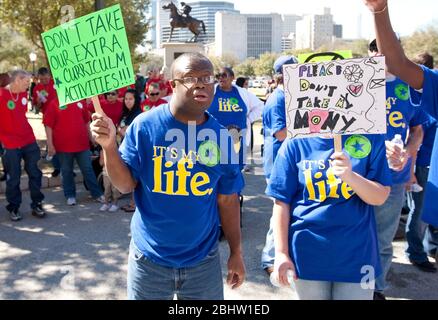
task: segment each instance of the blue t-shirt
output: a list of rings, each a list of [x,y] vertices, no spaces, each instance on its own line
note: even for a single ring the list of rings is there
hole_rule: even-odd
[[[436,204],[436,199],[438,199],[438,131],[437,129],[432,155],[430,167],[428,184],[427,184],[422,217],[423,221],[436,227],[438,227],[438,207]],[[431,70],[426,67],[422,67],[424,72],[424,82],[421,103],[421,107],[429,113],[433,117],[438,120],[438,72],[435,70]]]
[[[297,138],[288,140],[282,145],[275,161],[269,184],[266,191],[267,195],[290,205],[291,213],[289,232],[289,251],[294,262],[298,277],[305,280],[359,283],[365,275],[362,268],[366,266],[373,266],[376,278],[381,274],[381,270],[374,213],[374,208],[360,199],[348,185],[335,177],[329,168],[329,160],[334,152],[333,139],[313,138]],[[353,171],[371,180],[386,186],[392,185],[391,174],[386,161],[386,154],[383,136],[375,135],[342,136],[344,151],[350,155]]]
[[[285,92],[280,88],[276,88],[266,102],[262,116],[264,135],[264,149],[263,156],[264,172],[266,179],[269,179],[274,161],[283,142],[276,139],[275,134],[286,127],[285,108]]]
[[[429,119],[423,125],[424,135],[422,144],[418,152],[417,157],[416,165],[419,166],[426,167],[430,166],[431,159],[434,142],[437,129],[438,125],[438,122],[424,111],[425,110],[420,108],[420,112],[424,114]]]
[[[242,130],[247,128],[247,107],[240,95],[238,89],[234,86],[232,86],[232,90],[229,92],[224,91],[218,86],[217,86],[215,95],[212,103],[208,110],[208,112],[214,116],[219,122],[219,123],[225,127],[234,126]]]
[[[147,258],[160,265],[176,268],[193,266],[206,257],[209,252],[217,246],[219,227],[219,217],[217,199],[217,194],[233,194],[241,191],[243,187],[243,180],[238,164],[231,164],[231,140],[225,128],[221,127],[217,121],[207,113],[208,121],[194,128],[176,120],[170,111],[169,105],[164,105],[137,117],[128,129],[124,140],[119,150],[122,158],[138,183],[134,195],[137,208],[131,223],[131,232],[134,243]],[[234,153],[234,162],[238,158]]]
[[[386,140],[391,141],[396,134],[400,134],[403,141],[407,142],[407,135],[410,127],[414,127],[423,124],[427,120],[420,114],[418,106],[415,105],[411,98],[411,91],[408,85],[396,77],[395,80],[386,82],[387,112],[387,129]],[[392,171],[393,181],[394,184],[400,184],[407,183],[410,178],[410,169],[412,161],[411,158],[401,172]]]

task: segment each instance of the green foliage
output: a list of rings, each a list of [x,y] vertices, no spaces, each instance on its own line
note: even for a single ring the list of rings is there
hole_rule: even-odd
[[[417,55],[424,52],[427,52],[433,56],[434,56],[435,61],[438,61],[438,27],[432,25],[424,30],[419,30],[415,32],[412,36],[408,37],[402,38],[402,44],[405,50],[407,56],[412,59]]]
[[[267,53],[269,52],[262,54],[256,62],[255,65],[255,74],[258,76],[272,76],[273,74],[273,66],[275,61],[280,55],[276,53]]]
[[[223,67],[230,67],[234,69],[238,64],[239,62],[237,57],[232,54],[225,54],[221,57],[213,56],[209,56],[209,58],[212,63],[214,67],[214,72],[217,73]]]
[[[22,35],[3,25],[0,28],[0,73],[7,72],[15,68],[25,69],[31,71],[32,69],[32,65],[29,58],[29,54],[33,51],[37,54],[37,60],[35,66],[37,68],[45,64],[45,61],[41,61],[42,52],[35,49],[31,42],[29,41]]]
[[[238,65],[237,65],[234,71],[235,71],[236,76],[240,76],[251,77],[255,76],[255,69],[256,59],[252,58],[249,58]]]

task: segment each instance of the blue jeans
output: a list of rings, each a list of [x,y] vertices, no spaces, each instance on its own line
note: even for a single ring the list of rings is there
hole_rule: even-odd
[[[273,227],[272,225],[273,221],[273,217],[271,217],[270,222],[269,229],[266,235],[266,238],[265,245],[262,251],[261,260],[261,265],[262,269],[265,269],[269,267],[273,267],[275,259],[275,249],[274,240]]]
[[[386,278],[391,266],[393,254],[393,248],[392,243],[398,227],[405,196],[405,184],[392,185],[390,194],[384,205],[374,207],[377,229],[378,242],[383,274],[376,279],[376,291],[383,292],[386,288]]]
[[[66,198],[72,198],[76,197],[76,188],[73,171],[75,158],[82,173],[85,182],[93,198],[97,198],[102,196],[103,192],[98,184],[95,174],[92,167],[91,158],[91,152],[88,150],[80,152],[74,153],[58,153],[59,158],[61,166],[62,182],[63,184],[64,194]]]
[[[303,280],[299,279],[294,283],[299,300],[373,300],[373,296],[374,290],[371,288],[362,288],[361,283],[343,283],[337,282],[315,281]]]
[[[424,234],[425,236],[426,224],[421,219],[425,192],[429,171],[430,170],[426,167],[417,166],[415,173],[419,185],[424,188],[422,192],[412,193],[412,197],[414,202],[415,208],[413,211],[411,208],[406,226],[406,237],[408,245],[406,252],[409,260],[421,263],[428,260],[427,255],[424,249],[423,244]]]
[[[61,170],[61,166],[58,154],[55,154],[53,157],[51,162],[55,170]]]
[[[24,168],[29,178],[29,187],[31,199],[31,208],[33,209],[44,200],[44,196],[41,191],[42,177],[42,173],[38,166],[38,162],[40,158],[40,150],[36,142],[17,149],[6,149],[3,158],[6,174],[7,172],[6,189],[6,198],[8,202],[7,209],[9,211],[19,208],[22,202],[22,195],[20,187],[21,175],[21,161],[24,160]]]
[[[429,225],[426,231],[426,232],[423,244],[425,249],[428,254],[433,255],[437,254],[438,244],[438,228],[436,228],[431,225]]]
[[[144,256],[144,254],[137,249],[132,239],[131,241],[128,263],[127,292],[129,300],[172,300],[176,293],[178,300],[223,300],[223,284],[219,253],[218,248],[214,249],[200,262],[196,266],[187,268],[173,268],[161,266],[152,262]]]

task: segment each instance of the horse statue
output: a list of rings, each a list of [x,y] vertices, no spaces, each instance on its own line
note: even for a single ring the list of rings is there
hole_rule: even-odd
[[[206,33],[206,28],[204,22],[188,15],[186,17],[179,13],[178,9],[174,3],[170,1],[170,3],[161,7],[165,10],[170,10],[170,23],[171,29],[170,36],[167,42],[170,42],[175,28],[187,28],[195,35],[188,41],[191,42],[191,41],[196,42],[198,37],[201,33],[199,30],[200,26],[202,26],[202,29],[205,35]]]

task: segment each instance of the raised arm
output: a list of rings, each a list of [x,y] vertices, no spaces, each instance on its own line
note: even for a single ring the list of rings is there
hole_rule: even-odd
[[[388,0],[363,0],[365,4],[370,10],[373,13],[376,33],[376,36],[379,52],[386,56],[386,63],[389,72],[395,75],[415,89],[423,89],[424,75],[422,68],[421,67],[409,60],[406,56],[400,42],[397,38],[391,25]]]

